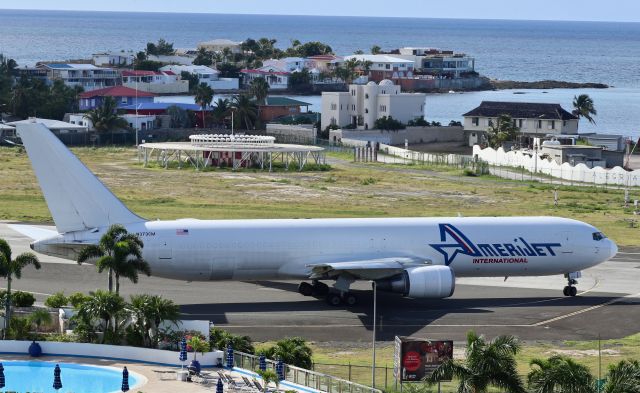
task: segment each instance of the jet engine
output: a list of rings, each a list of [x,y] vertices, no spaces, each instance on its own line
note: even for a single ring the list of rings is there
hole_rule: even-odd
[[[455,287],[455,274],[449,266],[431,265],[427,266],[414,267],[407,269],[402,273],[386,280],[380,280],[376,282],[378,289],[396,293],[400,293],[404,296],[414,298],[437,298],[437,299],[450,297],[454,293]]]

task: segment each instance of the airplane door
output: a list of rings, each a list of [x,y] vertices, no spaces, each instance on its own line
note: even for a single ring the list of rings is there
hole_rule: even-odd
[[[574,250],[574,235],[570,232],[562,232],[557,235],[557,241],[562,245],[561,250],[561,254],[573,254]]]
[[[171,261],[173,257],[173,254],[171,244],[166,240],[161,240],[159,250],[158,258],[161,260],[167,261]]]

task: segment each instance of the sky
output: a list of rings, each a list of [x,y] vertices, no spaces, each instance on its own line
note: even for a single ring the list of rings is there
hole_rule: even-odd
[[[20,2],[0,0],[0,9],[20,9],[104,11],[179,12],[211,13],[254,14],[370,16],[481,19],[517,19],[640,22],[640,0],[634,0],[476,0],[407,0],[397,3],[387,0],[246,0],[239,1],[225,0],[183,0],[179,1],[131,0],[90,1],[82,0],[28,0]]]

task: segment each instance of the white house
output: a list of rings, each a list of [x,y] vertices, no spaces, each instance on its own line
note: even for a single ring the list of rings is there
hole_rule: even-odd
[[[390,116],[405,124],[411,120],[424,116],[426,94],[420,93],[402,93],[400,87],[389,80],[384,80],[377,84],[372,81],[364,85],[349,85],[349,92],[322,92],[322,112],[321,123],[323,128],[333,124],[342,127],[352,125],[359,129],[372,129],[376,120],[383,117]]]
[[[155,128],[156,120],[156,115],[145,115],[123,114],[118,117],[125,119],[131,129],[144,130]],[[84,130],[94,131],[94,126],[91,120],[84,113],[78,113],[76,114],[69,114],[69,123],[79,126],[84,127]]]
[[[160,71],[170,71],[180,76],[183,71],[197,76],[200,83],[205,83],[215,90],[215,89],[224,90],[234,90],[239,88],[239,78],[220,78],[219,76],[220,72],[213,68],[201,65],[168,65],[160,68]]]
[[[343,61],[353,60],[353,59],[369,64],[368,71],[369,80],[378,82],[386,79],[390,79],[408,77],[412,77],[414,70],[414,61],[388,55],[352,55],[344,57]]]
[[[119,71],[109,68],[96,67],[94,64],[69,64],[54,63],[50,64],[41,64],[36,67],[47,71],[47,80],[52,81],[57,79],[62,80],[69,87],[79,86],[83,87],[85,91],[89,91],[119,85],[121,84],[121,77]]]
[[[264,66],[257,69],[244,69],[240,71],[243,76],[243,81],[244,85],[249,85],[254,79],[263,78],[268,82],[269,88],[273,90],[284,89],[288,87],[290,72],[280,68],[272,66]]]
[[[182,80],[181,76],[172,71],[157,71],[131,70],[122,71],[122,82],[124,86],[142,91],[159,94],[183,94],[189,92],[189,84],[188,80]]]
[[[129,66],[133,65],[135,57],[134,53],[130,51],[128,52],[123,51],[121,52],[102,52],[93,54],[92,57],[93,64],[97,66]]]
[[[281,71],[285,71],[289,72],[300,71],[305,68],[313,68],[313,62],[304,58],[298,57],[286,57],[281,59],[268,59],[263,62],[263,67],[269,67],[277,69]]]
[[[471,73],[475,71],[475,59],[463,53],[456,53],[450,50],[443,50],[425,47],[405,47],[398,50],[400,54],[393,56],[413,61],[415,70],[428,73],[437,76],[452,78],[458,78],[462,76],[466,73]]]

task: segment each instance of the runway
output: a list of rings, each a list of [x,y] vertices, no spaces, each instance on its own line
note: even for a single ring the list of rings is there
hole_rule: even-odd
[[[505,333],[516,335],[525,340],[551,340],[609,338],[618,338],[639,332],[636,324],[640,317],[640,249],[623,249],[614,259],[584,272],[578,288],[580,296],[573,298],[562,297],[563,277],[536,277],[524,278],[458,279],[454,297],[442,300],[426,300],[404,299],[397,295],[378,292],[378,339],[388,341],[396,335],[410,335],[429,338],[462,340],[469,329],[492,336]],[[257,282],[184,282],[141,276],[139,284],[135,285],[127,281],[120,283],[124,297],[134,293],[149,293],[162,295],[179,303],[185,319],[204,319],[235,333],[246,334],[258,341],[272,340],[284,336],[301,336],[313,341],[366,341],[372,337],[372,294],[369,283],[363,282],[353,285],[361,303],[353,308],[328,306],[324,301],[299,295],[296,291],[298,282],[279,281]],[[24,269],[22,280],[14,280],[13,288],[35,293],[38,301],[43,301],[47,295],[63,290],[67,295],[76,291],[86,292],[106,287],[106,275],[99,275],[91,265],[78,266],[75,262],[39,255],[43,264],[42,270]],[[11,244],[15,254],[29,250],[29,240],[1,223],[0,236]]]

